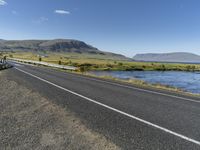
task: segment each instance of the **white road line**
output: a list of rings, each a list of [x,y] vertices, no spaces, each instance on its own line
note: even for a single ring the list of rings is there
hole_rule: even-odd
[[[99,102],[82,95],[65,88],[51,82],[41,78],[37,76],[25,71],[15,67],[18,71],[22,72],[37,79],[49,84],[63,90],[69,93],[73,94],[86,100],[101,106],[116,112],[133,119],[141,122],[148,125],[158,129],[175,136],[185,140],[192,143],[196,144],[200,146],[200,141],[198,141],[183,135],[170,130],[160,126],[152,123],[148,121],[142,119],[132,115],[124,112],[115,108],[112,107]]]
[[[24,65],[18,64],[14,64],[14,65],[19,67]]]
[[[100,82],[105,83],[112,85],[123,87],[136,90],[139,91],[145,92],[153,94],[160,95],[168,97],[170,97],[183,100],[186,101],[194,102],[196,103],[200,103],[200,100],[196,100],[188,98],[186,98],[179,96],[172,95],[159,92],[148,90],[135,87],[121,84],[107,81],[97,79],[93,78],[84,77],[80,76],[80,78],[91,80]]]

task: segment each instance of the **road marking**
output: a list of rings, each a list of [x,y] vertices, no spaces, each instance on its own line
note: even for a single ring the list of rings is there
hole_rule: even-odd
[[[107,105],[94,100],[82,95],[65,88],[60,86],[56,84],[39,77],[30,73],[15,67],[18,71],[22,72],[37,79],[49,84],[65,91],[72,94],[82,98],[86,100],[101,106],[116,112],[133,119],[148,125],[158,129],[175,136],[185,140],[192,143],[196,144],[200,146],[200,141],[198,141],[183,135],[175,132],[168,129],[152,123],[148,121],[144,120],[140,118],[127,113],[112,107]]]
[[[24,65],[18,64],[14,64],[14,66],[19,66],[19,67]]]

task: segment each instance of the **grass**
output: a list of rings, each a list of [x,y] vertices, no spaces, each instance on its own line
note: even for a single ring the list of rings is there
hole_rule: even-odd
[[[72,66],[79,67],[81,71],[96,70],[101,70],[122,71],[129,71],[133,70],[142,71],[200,71],[200,65],[198,64],[189,64],[169,63],[160,63],[154,62],[156,63],[146,62],[139,62],[124,60],[110,56],[106,56],[98,54],[88,54],[68,53],[49,53],[45,52],[45,53],[41,55],[45,55],[45,57],[42,57],[37,54],[39,53],[25,52],[17,51],[19,52],[7,52],[3,54],[9,57],[24,59],[33,60],[37,60],[41,59],[41,61],[57,64],[67,65]]]

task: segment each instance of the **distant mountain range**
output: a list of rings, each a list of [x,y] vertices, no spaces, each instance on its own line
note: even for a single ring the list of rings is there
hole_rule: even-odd
[[[200,56],[192,53],[178,52],[174,53],[152,53],[142,54],[138,54],[133,57],[134,60],[139,61],[144,61],[161,62],[177,62],[194,63],[200,63]]]
[[[0,39],[0,51],[23,51],[40,52],[44,51],[49,52],[61,52],[85,54],[89,54],[94,55],[94,54],[106,56],[111,57],[118,59],[125,59],[125,60],[130,59],[122,55],[108,52],[101,51],[94,47],[82,41],[75,40],[69,39],[65,39],[45,40],[6,40]]]
[[[128,58],[122,55],[108,52],[102,51],[82,41],[70,39],[65,39],[45,40],[6,40],[0,39],[0,51],[20,51],[35,52],[39,53],[44,52],[59,52],[68,53],[87,54],[94,57],[97,55],[103,56],[100,58],[110,59],[131,60],[132,60],[132,59]],[[136,61],[143,61],[164,62],[178,62],[193,63],[197,62],[200,63],[200,56],[195,54],[189,53],[179,52],[175,52],[177,53],[157,53],[137,54],[132,58]]]

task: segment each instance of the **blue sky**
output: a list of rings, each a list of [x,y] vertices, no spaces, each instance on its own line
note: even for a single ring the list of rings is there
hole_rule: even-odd
[[[192,52],[200,55],[200,0],[0,0],[0,38],[5,39],[47,39],[66,38],[82,40],[102,50],[120,53],[130,57],[137,53],[171,52],[179,51]]]

